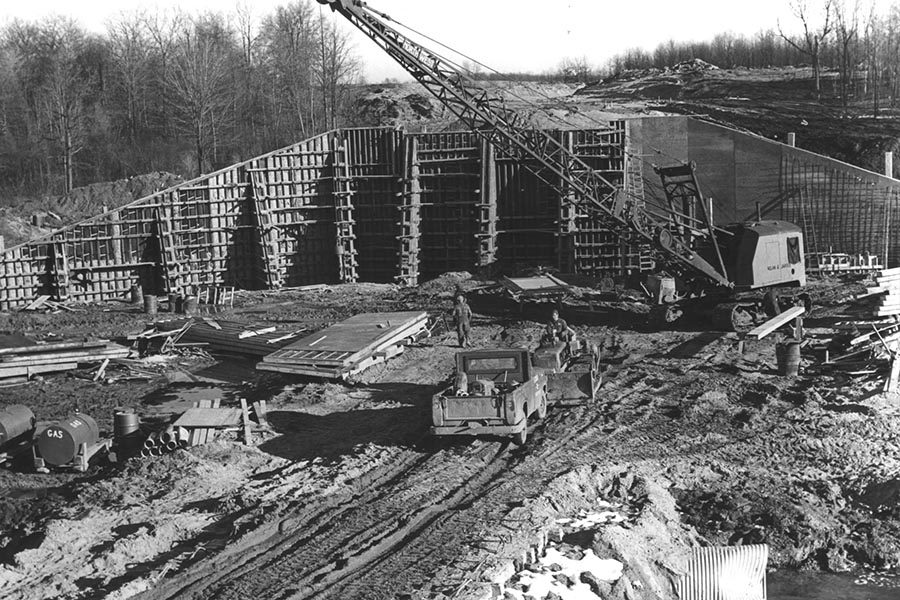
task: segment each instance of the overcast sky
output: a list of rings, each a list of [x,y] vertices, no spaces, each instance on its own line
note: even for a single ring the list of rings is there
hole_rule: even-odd
[[[779,18],[786,29],[797,25],[790,13],[788,0],[754,0],[750,2],[724,2],[720,0],[644,0],[640,2],[595,0],[372,0],[370,6],[498,70],[540,73],[555,70],[565,57],[586,57],[592,65],[602,65],[615,54],[632,47],[651,49],[666,40],[705,40],[725,31],[748,34],[776,26]],[[5,0],[0,11],[0,22],[16,17],[34,21],[52,13],[74,17],[88,30],[103,31],[105,20],[119,13],[143,7],[148,9],[178,7],[190,13],[206,11],[231,12],[238,2],[227,0],[96,0],[80,3],[69,0]],[[407,78],[404,71],[354,28],[353,34],[357,51],[364,61],[366,80],[377,83],[386,77]],[[257,17],[267,14],[288,0],[250,0],[249,4]],[[877,0],[883,6],[891,0]]]

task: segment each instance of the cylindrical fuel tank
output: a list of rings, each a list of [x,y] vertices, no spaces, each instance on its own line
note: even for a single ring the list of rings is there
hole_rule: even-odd
[[[33,413],[27,406],[21,405],[11,405],[6,407],[0,408],[0,448],[11,442],[16,440],[23,436],[30,435],[34,432],[35,426],[35,417]]]
[[[68,464],[76,457],[81,444],[94,445],[99,439],[99,429],[94,419],[86,414],[75,413],[63,420],[47,427],[40,435],[38,441],[38,448],[41,456],[46,463],[58,466]]]

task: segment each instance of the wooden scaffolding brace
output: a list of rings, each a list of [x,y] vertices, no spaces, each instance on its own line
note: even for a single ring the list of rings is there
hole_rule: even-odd
[[[358,263],[356,245],[355,224],[353,212],[351,181],[346,149],[346,141],[336,136],[332,138],[333,182],[333,192],[335,207],[336,246],[339,270],[339,282],[344,283],[355,283],[358,279]]]
[[[167,294],[181,291],[184,285],[180,263],[177,255],[173,232],[172,221],[164,206],[160,206],[155,209],[155,224],[160,253],[160,264],[163,274],[164,290]]]
[[[67,257],[65,251],[65,238],[58,236],[54,236],[50,248],[51,256],[50,278],[51,294],[56,302],[64,302],[68,300],[69,278],[69,273]]]
[[[560,176],[560,186],[564,192],[559,199],[557,227],[558,257],[558,266],[561,271],[567,273],[575,273],[575,235],[577,230],[576,223],[576,198],[573,192]],[[570,152],[574,152],[574,145],[572,132],[561,132],[563,146]]]
[[[273,222],[272,215],[267,209],[267,189],[268,177],[266,169],[257,166],[254,168],[248,169],[252,193],[252,207],[253,219],[256,230],[262,270],[262,282],[267,289],[280,289],[284,284],[285,272],[278,246],[278,228]]]
[[[396,279],[401,285],[414,286],[418,285],[419,264],[421,205],[420,166],[418,152],[418,139],[414,136],[404,136],[403,143],[402,171],[403,175],[403,188],[399,210],[400,214],[400,230],[398,241],[400,246],[399,259],[399,274]]]
[[[479,202],[477,206],[478,216],[477,251],[476,264],[480,267],[486,267],[496,262],[497,246],[497,223],[498,219],[497,202],[497,183],[494,145],[482,137],[480,141],[481,152],[480,163],[481,167],[480,180]]]

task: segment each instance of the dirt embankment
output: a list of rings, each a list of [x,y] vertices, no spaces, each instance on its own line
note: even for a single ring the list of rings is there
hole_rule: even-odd
[[[499,585],[514,598],[544,587],[616,598],[664,598],[688,548],[695,544],[769,543],[772,549],[770,565],[814,570],[891,569],[900,564],[900,414],[896,399],[878,393],[884,372],[848,374],[816,367],[821,358],[807,353],[800,378],[781,378],[774,370],[774,340],[747,344],[742,355],[733,335],[695,331],[641,332],[610,321],[574,325],[584,339],[617,341],[603,346],[604,382],[598,404],[552,411],[533,427],[525,450],[498,439],[464,439],[434,446],[425,443],[432,393],[451,375],[455,336],[442,332],[345,385],[255,374],[251,364],[176,357],[158,366],[159,376],[145,383],[96,383],[52,375],[21,388],[0,389],[0,404],[26,402],[43,420],[62,416],[76,406],[95,415],[108,432],[113,406],[124,403],[152,413],[173,400],[212,392],[232,406],[240,396],[269,401],[271,425],[248,447],[226,436],[207,446],[113,466],[97,463],[86,473],[32,474],[26,463],[0,473],[0,594],[5,598],[226,598],[267,597],[366,598],[474,598]],[[464,274],[453,274],[412,291],[389,285],[359,284],[306,292],[290,291],[241,294],[234,310],[217,317],[248,322],[305,321],[319,327],[355,312],[416,307],[445,311],[457,286],[475,286]],[[107,304],[59,315],[7,314],[3,328],[33,335],[130,332],[142,329],[144,316],[126,305]],[[472,341],[481,348],[527,341],[539,324],[511,315],[476,315]],[[812,339],[832,336],[836,322],[861,318],[850,306],[818,306],[806,323]],[[817,299],[837,298],[846,283],[828,280],[814,284]]]
[[[78,188],[65,196],[36,198],[12,198],[0,199],[0,233],[4,238],[7,247],[12,246],[49,233],[53,230],[102,213],[105,208],[110,210],[180,183],[182,178],[171,173],[156,172],[110,182],[101,182]]]

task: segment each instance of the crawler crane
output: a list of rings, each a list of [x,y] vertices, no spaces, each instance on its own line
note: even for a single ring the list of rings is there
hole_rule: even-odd
[[[450,61],[413,40],[389,24],[394,20],[359,0],[318,0],[347,19],[393,58],[461,120],[493,144],[502,153],[525,164],[534,164],[533,172],[564,198],[570,198],[574,209],[586,214],[603,216],[612,230],[635,241],[652,244],[669,277],[654,280],[666,284],[651,286],[659,307],[651,313],[662,323],[675,321],[689,307],[709,309],[715,326],[727,329],[743,328],[756,318],[758,303],[737,300],[737,293],[806,283],[802,230],[795,225],[780,221],[760,221],[716,227],[699,189],[692,164],[658,169],[666,195],[665,204],[652,204],[628,194],[622,186],[611,183],[548,133],[530,126],[519,114],[508,108],[502,98],[494,97],[463,74]]]

